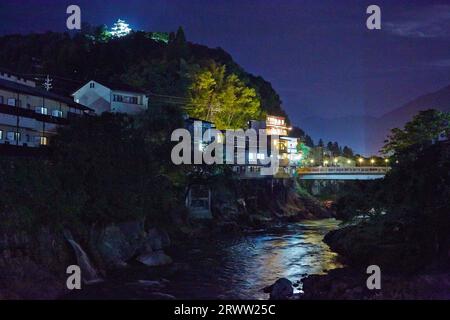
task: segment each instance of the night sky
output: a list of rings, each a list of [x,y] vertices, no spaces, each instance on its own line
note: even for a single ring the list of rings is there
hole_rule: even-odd
[[[301,124],[305,119],[321,117],[326,118],[353,116],[379,116],[422,94],[450,85],[450,1],[377,1],[331,1],[317,0],[313,1],[219,0],[140,1],[136,0],[118,1],[44,1],[0,0],[0,34],[54,31],[65,31],[66,7],[70,4],[79,4],[82,12],[82,20],[94,25],[103,24],[110,26],[119,18],[124,19],[135,29],[151,31],[174,31],[180,25],[184,27],[188,40],[214,47],[220,46],[230,53],[237,62],[250,72],[262,76],[272,84],[283,100],[283,106],[290,116],[294,124]],[[371,4],[380,5],[382,12],[382,30],[371,31],[366,29],[366,7]],[[327,137],[327,128],[322,128],[323,136]],[[364,146],[354,145],[357,149]]]

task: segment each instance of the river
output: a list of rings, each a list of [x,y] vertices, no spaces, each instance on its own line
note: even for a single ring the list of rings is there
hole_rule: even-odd
[[[322,274],[328,270],[340,267],[337,257],[322,240],[327,232],[336,228],[340,222],[333,219],[307,221],[279,225],[264,230],[252,232],[238,238],[219,236],[213,240],[193,242],[170,253],[175,262],[173,266],[162,268],[152,268],[136,266],[118,272],[103,284],[83,290],[74,298],[137,299],[152,298],[154,289],[143,284],[143,280],[167,279],[166,285],[158,291],[170,294],[180,299],[267,299],[268,295],[262,292],[262,288],[271,284],[283,276],[295,282],[310,274]],[[296,288],[297,292],[301,290],[301,284]]]

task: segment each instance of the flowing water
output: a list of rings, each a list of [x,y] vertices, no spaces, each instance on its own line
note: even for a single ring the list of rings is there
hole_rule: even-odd
[[[84,283],[89,284],[97,283],[102,281],[97,272],[95,268],[93,267],[91,262],[87,255],[80,245],[72,239],[68,239],[68,241],[74,250],[77,259],[77,263],[81,270],[82,276],[83,274],[83,279]]]
[[[154,288],[146,288],[145,281],[164,278],[169,280],[165,286],[158,291],[170,294],[180,299],[267,299],[268,295],[262,292],[262,288],[271,284],[281,277],[285,277],[294,282],[310,274],[321,274],[327,271],[341,266],[337,260],[337,254],[333,253],[322,240],[327,232],[337,227],[338,221],[330,219],[315,221],[308,221],[286,224],[256,232],[237,238],[223,237],[219,235],[215,240],[201,241],[168,253],[173,257],[175,262],[172,266],[163,268],[133,267],[114,275],[108,286],[85,291],[83,298],[145,298],[154,298]],[[296,290],[302,290],[300,285]]]

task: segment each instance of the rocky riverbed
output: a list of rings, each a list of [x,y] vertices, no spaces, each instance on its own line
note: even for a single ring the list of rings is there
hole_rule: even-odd
[[[115,283],[114,277],[136,284],[134,288],[144,288],[144,297],[152,286],[146,281],[161,281],[154,271],[164,265],[162,275],[176,278],[179,284],[186,278],[197,278],[199,283],[209,282],[221,289],[221,279],[218,284],[214,279],[202,279],[203,270],[203,266],[198,266],[197,261],[213,265],[219,264],[216,273],[225,272],[224,279],[234,279],[227,271],[232,270],[240,275],[245,287],[210,290],[206,298],[229,296],[235,298],[264,298],[268,296],[260,291],[278,276],[320,273],[334,256],[321,241],[326,232],[336,227],[336,222],[315,225],[313,220],[308,224],[303,219],[320,219],[332,217],[333,213],[311,196],[299,193],[292,184],[277,183],[274,189],[268,183],[257,187],[261,194],[246,194],[255,187],[242,185],[238,191],[219,187],[213,194],[213,220],[200,222],[189,219],[184,209],[168,213],[172,223],[163,227],[156,227],[142,221],[128,221],[101,226],[97,225],[69,227],[64,230],[47,227],[40,227],[30,233],[7,230],[0,240],[0,299],[50,299],[65,296],[69,293],[66,287],[67,266],[75,264],[80,265],[85,283],[95,282],[99,279],[114,279],[105,286]],[[196,292],[179,290],[177,286],[169,285],[164,282],[177,297],[192,298],[199,297]],[[221,272],[222,255],[217,256],[218,251],[234,262]],[[272,263],[275,270],[262,271],[265,263]],[[144,275],[141,279],[126,277],[129,272]],[[258,196],[259,201],[253,201],[253,196]],[[274,257],[278,257],[282,260],[276,263]],[[272,197],[263,196],[270,191]],[[197,270],[189,275],[187,270]],[[189,252],[189,256],[184,256],[184,251]],[[204,292],[203,288],[199,288],[199,293]],[[241,245],[234,246],[235,242]]]
[[[304,290],[303,299],[450,299],[450,251],[430,245],[429,238],[433,239],[432,235],[428,234],[423,235],[423,223],[406,214],[391,214],[375,218],[329,232],[324,239],[332,250],[340,254],[341,258],[348,265],[344,269],[332,270],[326,275],[312,275],[302,281]],[[369,275],[366,271],[369,265],[376,265],[380,267],[381,275],[381,289],[368,290],[366,283]]]
[[[162,267],[148,267],[138,264],[131,264],[128,268],[120,269],[110,272],[104,283],[89,287],[68,297],[75,299],[124,299],[131,298],[154,299],[166,298],[189,299],[269,299],[269,294],[262,289],[279,278],[300,279],[312,274],[322,274],[327,270],[340,267],[337,257],[322,241],[324,235],[335,228],[339,222],[333,219],[306,221],[294,223],[281,223],[262,230],[256,230],[238,235],[219,235],[207,241],[200,239],[165,250],[173,259],[173,263]],[[299,294],[302,284],[292,287],[292,292]],[[284,294],[282,289],[280,295]]]

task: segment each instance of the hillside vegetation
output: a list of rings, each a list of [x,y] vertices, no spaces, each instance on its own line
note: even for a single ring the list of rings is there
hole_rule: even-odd
[[[64,94],[70,94],[86,81],[94,79],[117,83],[125,83],[135,88],[162,95],[171,95],[179,97],[187,97],[189,87],[192,81],[192,74],[214,63],[225,66],[227,75],[234,75],[245,85],[255,90],[262,110],[270,114],[286,116],[281,104],[281,99],[269,83],[261,77],[250,74],[237,64],[227,52],[220,48],[209,48],[203,45],[192,43],[186,40],[183,29],[179,28],[177,32],[170,34],[168,43],[152,39],[152,33],[140,31],[132,32],[128,35],[120,38],[105,38],[100,27],[96,28],[85,26],[82,31],[72,36],[67,33],[48,32],[44,34],[10,35],[0,37],[0,68],[4,70],[31,76],[31,77],[49,75],[54,79],[53,83],[54,91]]]

